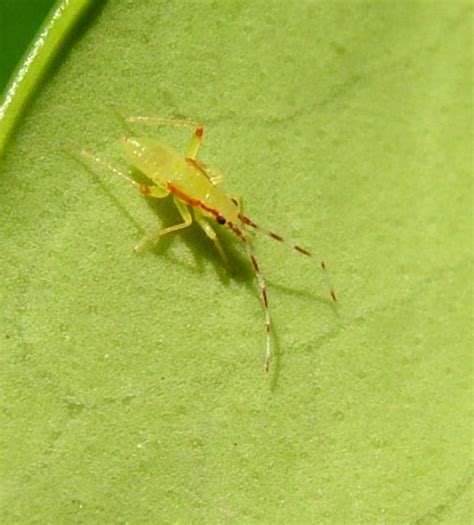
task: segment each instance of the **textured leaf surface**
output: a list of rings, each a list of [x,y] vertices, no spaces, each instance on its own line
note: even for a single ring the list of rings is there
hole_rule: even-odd
[[[353,523],[468,523],[472,474],[470,452],[472,312],[472,210],[471,2],[219,2],[203,1],[134,2],[115,0],[99,11],[52,73],[5,151],[0,178],[1,297],[2,449],[2,522],[83,523]],[[331,307],[317,266],[265,238],[255,238],[255,246],[269,285],[278,354],[271,378],[262,373],[263,321],[251,269],[233,238],[222,234],[235,271],[229,275],[210,243],[196,227],[136,256],[131,250],[145,232],[179,219],[170,202],[148,203],[107,172],[77,163],[60,148],[67,139],[120,166],[124,164],[118,139],[128,132],[113,111],[114,103],[130,113],[202,119],[207,127],[201,158],[224,171],[226,190],[243,195],[249,216],[325,254],[340,300],[337,310]],[[181,131],[140,129],[180,147],[187,140]]]

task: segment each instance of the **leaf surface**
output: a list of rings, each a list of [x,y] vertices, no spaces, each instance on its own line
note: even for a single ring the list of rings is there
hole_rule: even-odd
[[[0,327],[3,386],[2,446],[3,522],[256,523],[468,523],[472,477],[470,458],[472,311],[472,67],[470,2],[317,2],[183,1],[135,2],[116,0],[100,7],[61,56],[26,112],[5,150],[0,170],[1,306]],[[170,201],[148,202],[102,168],[77,162],[61,146],[69,141],[120,167],[127,167],[118,139],[127,134],[148,135],[182,148],[188,137],[184,131],[142,127],[127,130],[114,111],[116,105],[128,113],[200,120],[207,126],[201,159],[224,172],[226,191],[243,196],[247,215],[321,254],[330,269],[340,303],[332,308],[318,266],[269,239],[255,236],[254,245],[269,288],[277,354],[271,376],[263,375],[263,320],[252,270],[236,239],[219,229],[234,272],[226,270],[208,239],[196,226],[136,255],[132,248],[145,233],[180,220]]]

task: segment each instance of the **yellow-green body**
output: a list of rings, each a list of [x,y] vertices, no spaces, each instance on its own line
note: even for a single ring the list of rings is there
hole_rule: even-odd
[[[151,187],[150,192],[162,190],[173,193],[174,197],[188,205],[192,206],[203,215],[215,219],[219,218],[221,224],[230,222],[236,225],[238,218],[238,205],[218,187],[202,165],[194,159],[193,151],[183,154],[172,148],[152,139],[146,138],[128,137],[123,139],[122,144],[130,162],[134,166],[155,184],[156,188]]]
[[[221,225],[227,225],[242,243],[249,257],[257,278],[265,317],[265,369],[269,370],[271,358],[270,329],[270,315],[267,289],[259,265],[246,236],[245,227],[259,229],[272,238],[287,245],[306,256],[312,256],[307,250],[286,240],[271,230],[265,230],[241,213],[239,202],[225,193],[217,186],[223,179],[222,175],[206,167],[196,159],[204,131],[202,126],[195,122],[139,116],[126,118],[126,122],[187,127],[191,127],[195,130],[183,154],[153,139],[148,138],[126,137],[122,140],[122,144],[131,165],[137,169],[151,181],[151,185],[140,184],[128,175],[87,151],[69,144],[66,148],[76,154],[100,165],[119,176],[144,195],[156,198],[163,198],[172,195],[183,222],[157,230],[146,236],[134,249],[140,249],[146,242],[159,240],[162,236],[185,228],[191,225],[194,219],[213,242],[226,264],[228,259],[209,220],[214,221]],[[328,281],[328,286],[332,299],[336,302],[336,297]],[[325,264],[321,260],[320,267],[325,271]]]

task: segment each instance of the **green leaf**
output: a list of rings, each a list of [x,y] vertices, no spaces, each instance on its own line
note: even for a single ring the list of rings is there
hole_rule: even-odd
[[[6,147],[1,165],[0,220],[2,291],[0,309],[0,339],[2,362],[2,522],[9,523],[467,523],[471,520],[472,206],[471,2],[337,2],[197,1],[137,2],[118,0],[104,4],[68,48],[58,38],[44,44],[63,51]],[[188,138],[187,131],[142,127],[127,129],[115,112],[116,105],[129,114],[194,119],[207,125],[201,159],[223,171],[226,192],[243,195],[246,213],[256,221],[315,250],[327,263],[340,303],[332,307],[317,260],[313,262],[267,238],[255,236],[254,247],[268,284],[276,355],[271,375],[263,374],[263,317],[252,270],[236,238],[218,228],[234,272],[228,272],[212,245],[196,225],[136,255],[132,248],[145,233],[180,220],[169,199],[149,202],[101,167],[72,158],[61,145],[70,142],[125,170],[119,139],[126,134],[148,135],[181,148]],[[6,137],[20,109],[0,125],[0,135]],[[10,107],[22,108],[26,95],[16,92]],[[38,89],[37,74],[27,89]]]

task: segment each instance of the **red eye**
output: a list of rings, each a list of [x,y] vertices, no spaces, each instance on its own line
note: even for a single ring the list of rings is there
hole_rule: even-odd
[[[226,222],[225,218],[222,216],[218,215],[216,218],[216,219],[218,223],[219,224],[224,225]]]

